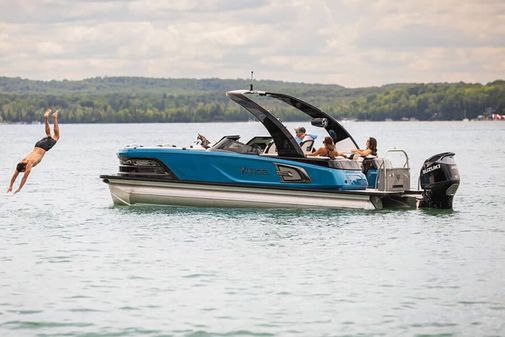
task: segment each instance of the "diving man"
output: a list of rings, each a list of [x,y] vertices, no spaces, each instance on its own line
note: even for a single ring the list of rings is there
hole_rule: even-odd
[[[52,148],[60,138],[58,122],[58,112],[51,108],[49,108],[44,112],[45,129],[46,137],[43,138],[36,143],[32,152],[17,164],[16,169],[13,174],[8,188],[7,193],[11,192],[15,181],[20,172],[25,172],[18,187],[14,193],[18,193],[23,187],[33,167],[40,163],[46,152]],[[51,113],[52,113],[53,123],[53,134],[52,136],[48,120]]]

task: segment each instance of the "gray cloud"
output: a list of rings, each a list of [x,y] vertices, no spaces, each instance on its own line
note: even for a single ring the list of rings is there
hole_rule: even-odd
[[[468,1],[444,0],[429,2],[422,6],[417,2],[343,0],[339,1],[309,0],[294,0],[289,2],[218,0],[116,0],[21,0],[16,2],[0,1],[0,75],[40,79],[76,79],[95,76],[116,75],[171,77],[247,77],[251,68],[255,69],[259,78],[309,82],[336,83],[348,86],[378,85],[382,83],[424,81],[471,81],[486,82],[503,76],[505,69],[505,3],[501,1]]]

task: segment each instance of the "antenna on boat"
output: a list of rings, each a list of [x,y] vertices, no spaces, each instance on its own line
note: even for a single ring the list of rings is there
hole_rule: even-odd
[[[251,71],[251,78],[250,87],[250,91],[253,91],[253,75],[254,71]]]

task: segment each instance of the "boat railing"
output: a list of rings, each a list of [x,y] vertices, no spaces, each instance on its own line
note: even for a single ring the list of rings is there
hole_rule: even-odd
[[[388,191],[404,191],[410,189],[410,167],[408,154],[404,150],[398,149],[392,149],[386,151],[383,158],[379,162],[378,173],[378,177],[376,185],[379,190]],[[394,167],[388,157],[388,155],[393,153],[398,153],[404,155],[404,163],[399,167]]]

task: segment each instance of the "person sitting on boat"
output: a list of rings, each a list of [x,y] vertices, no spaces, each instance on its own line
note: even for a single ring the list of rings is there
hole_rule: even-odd
[[[60,138],[58,122],[58,112],[49,107],[44,114],[46,137],[43,138],[36,143],[31,153],[18,163],[12,177],[8,188],[7,193],[11,192],[14,184],[20,172],[25,172],[18,187],[14,193],[18,193],[23,187],[30,173],[32,168],[39,164],[46,152],[50,150],[57,142]],[[49,116],[52,111],[53,123],[53,135],[51,135],[50,127],[48,122]]]
[[[306,154],[306,156],[326,156],[332,159],[333,159],[338,156],[343,156],[343,153],[339,153],[336,149],[332,138],[328,136],[324,138],[323,144],[324,146],[320,148],[316,151],[312,153]]]
[[[376,156],[377,156],[377,140],[370,136],[366,143],[366,147],[364,150],[358,149],[353,149],[350,151],[354,154],[353,159],[357,159],[359,156],[364,157],[371,156],[369,155]]]
[[[295,129],[295,133],[296,135],[295,139],[299,145],[300,144],[303,142],[310,140],[315,140],[317,137],[317,135],[310,134],[306,133],[306,129],[303,127],[299,127]]]

